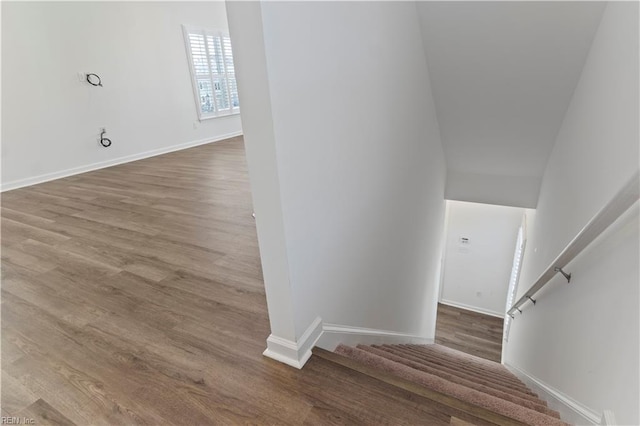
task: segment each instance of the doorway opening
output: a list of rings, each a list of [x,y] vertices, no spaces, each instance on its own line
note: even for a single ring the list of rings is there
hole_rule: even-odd
[[[437,316],[435,342],[473,355],[500,362],[505,328],[505,307],[516,286],[524,247],[521,242],[525,239],[523,226],[524,208],[448,200],[440,293]],[[519,248],[514,257],[514,248]]]

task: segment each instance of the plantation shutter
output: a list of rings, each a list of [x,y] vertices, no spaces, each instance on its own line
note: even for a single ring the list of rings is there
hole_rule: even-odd
[[[219,32],[185,29],[185,37],[191,64],[195,96],[196,96],[199,115],[201,119],[214,116],[226,115],[239,112],[239,104],[230,37],[226,34]]]

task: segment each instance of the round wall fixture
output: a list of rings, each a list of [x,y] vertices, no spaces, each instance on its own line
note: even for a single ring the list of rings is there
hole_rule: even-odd
[[[90,84],[94,86],[98,86],[102,87],[101,79],[98,75],[93,73],[90,73],[86,75],[86,81]]]

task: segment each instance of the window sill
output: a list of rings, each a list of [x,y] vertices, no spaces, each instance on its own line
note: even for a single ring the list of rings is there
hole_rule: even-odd
[[[216,115],[204,116],[199,117],[200,122],[209,120],[214,119],[228,117],[237,115],[241,114],[239,108],[238,110],[228,113]]]

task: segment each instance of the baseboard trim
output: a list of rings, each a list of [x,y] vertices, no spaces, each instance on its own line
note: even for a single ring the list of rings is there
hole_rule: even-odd
[[[457,308],[463,309],[491,316],[500,318],[504,318],[505,314],[506,313],[502,313],[484,309],[456,302],[451,301],[444,299],[440,299],[439,303]]]
[[[540,380],[519,368],[509,364],[504,364],[505,366],[544,400],[548,403],[549,407],[559,412],[563,420],[572,424],[584,424],[601,425],[602,415],[587,407],[558,390]]]
[[[434,343],[434,339],[411,334],[401,333],[392,331],[357,327],[348,326],[336,324],[328,324],[324,323],[322,334],[315,345],[328,351],[332,351],[340,344],[352,345],[363,344],[396,344],[400,343],[421,344],[430,344]]]
[[[316,346],[326,350],[333,351],[340,344],[354,345],[361,344],[395,344],[400,343],[423,344],[434,344],[434,339],[415,335],[383,330],[347,326],[335,324],[324,324],[321,317],[317,317],[296,342],[271,334],[267,339],[267,348],[263,353],[263,355],[298,369],[301,369],[312,355],[312,349]]]
[[[0,187],[0,192],[4,192],[20,188],[50,181],[83,173],[134,161],[169,153],[201,145],[224,140],[243,135],[242,131],[238,131],[218,136],[214,138],[201,139],[167,147],[143,152],[87,165],[22,179],[2,183]]]
[[[322,319],[318,316],[310,325],[296,342],[286,339],[281,338],[272,334],[267,339],[267,348],[263,353],[263,355],[298,369],[301,369],[311,356],[311,350],[315,345],[322,333],[323,329]]]

